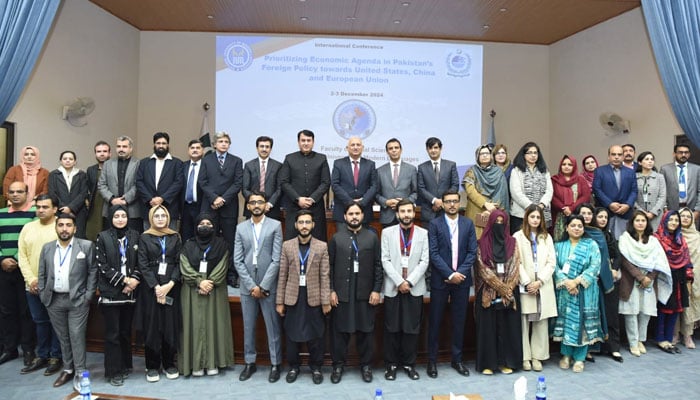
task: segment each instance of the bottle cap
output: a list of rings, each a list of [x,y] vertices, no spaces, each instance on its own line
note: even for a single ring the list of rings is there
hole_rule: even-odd
[[[376,389],[375,394],[376,395],[382,395],[382,390],[380,389]]]
[[[545,377],[542,375],[541,374],[538,378],[539,383],[540,382],[544,382],[545,381]]]
[[[81,376],[84,378],[89,378],[90,374],[89,371],[83,371]]]

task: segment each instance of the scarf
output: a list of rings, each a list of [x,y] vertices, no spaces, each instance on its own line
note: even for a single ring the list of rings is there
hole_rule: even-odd
[[[585,177],[577,173],[577,166],[575,158],[571,156],[565,155],[560,161],[558,173],[551,178],[553,184],[554,194],[565,206],[570,206],[574,204],[581,195],[582,189],[581,191],[582,185],[588,184]],[[573,165],[572,173],[567,177],[562,172],[561,165],[566,159],[570,160]]]
[[[109,223],[112,230],[115,231],[117,238],[120,239],[125,236],[128,229],[128,224],[121,228],[114,226],[113,221],[114,214],[118,211],[124,211],[127,215],[128,220],[128,211],[126,207],[122,205],[114,205],[109,208]]]
[[[547,189],[547,179],[545,173],[539,171],[536,166],[532,168],[526,167],[522,173],[523,191],[529,200],[534,204],[539,204]],[[551,226],[552,217],[551,214],[551,208],[549,204],[546,204],[543,210],[547,227]]]
[[[498,262],[504,262],[512,257],[515,247],[515,240],[510,234],[508,223],[508,215],[499,208],[490,213],[487,225],[485,228],[479,241],[479,247],[482,261],[488,265]],[[495,229],[496,224],[496,220],[499,216],[503,218],[503,224]]]
[[[23,174],[23,180],[28,186],[28,190],[27,197],[30,203],[34,198],[36,194],[36,179],[38,174],[41,169],[40,154],[38,148],[31,146],[25,146],[20,151],[22,160],[20,164]],[[24,152],[29,149],[33,150],[35,154],[35,161],[30,164],[24,161]]]
[[[504,170],[496,166],[492,162],[485,166],[479,165],[478,155],[480,150],[486,146],[480,146],[476,152],[476,164],[470,168],[474,176],[474,180],[471,179],[470,174],[465,174],[464,180],[466,184],[473,184],[478,192],[499,205],[499,207],[509,212],[509,190],[508,183],[504,174]]]
[[[658,299],[662,304],[666,303],[672,291],[672,282],[671,271],[665,254],[663,248],[655,236],[649,236],[647,244],[633,238],[629,233],[625,231],[618,240],[618,246],[620,254],[628,260],[632,264],[639,268],[648,272],[655,271],[659,272],[656,280],[658,293]]]
[[[585,232],[598,246],[600,251],[601,261],[600,273],[599,275],[604,292],[609,294],[614,288],[614,283],[610,263],[610,256],[609,256],[607,239],[603,231],[597,227],[589,226],[584,226]]]
[[[691,263],[688,246],[682,235],[682,230],[680,226],[674,232],[668,231],[668,220],[672,215],[676,215],[680,222],[680,216],[678,211],[667,211],[664,214],[655,234],[655,235],[661,244],[667,257],[670,268],[674,270],[684,268]]]
[[[207,261],[207,268],[209,273],[224,257],[228,250],[226,243],[222,238],[214,234],[208,237],[203,237],[196,230],[195,237],[187,241],[183,246],[182,253],[187,259],[192,267],[197,270],[200,262],[204,259]],[[210,214],[205,212],[199,214],[195,220],[195,228],[204,220],[207,220],[214,224],[214,217]],[[203,257],[206,251],[206,258]]]
[[[592,187],[594,176],[594,171],[590,172],[585,169],[585,163],[588,158],[592,158],[595,162],[596,168],[600,165],[599,164],[596,158],[592,155],[588,155],[583,158],[582,163],[583,172],[581,174],[584,178],[588,184],[590,190],[591,189],[592,191]]]
[[[166,236],[174,234],[177,234],[177,232],[169,228],[170,220],[170,215],[167,209],[163,205],[159,205],[151,208],[149,212],[148,219],[149,217],[150,228],[143,233],[148,234],[158,237]],[[166,218],[166,223],[164,228],[158,229],[154,227],[153,217],[155,213],[159,209],[165,210]]]

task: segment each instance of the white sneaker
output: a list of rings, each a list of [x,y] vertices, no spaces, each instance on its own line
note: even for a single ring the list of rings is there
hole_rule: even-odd
[[[156,369],[151,369],[146,372],[146,378],[147,382],[151,382],[151,383],[159,381],[160,377],[159,371]]]
[[[214,368],[212,369],[207,369],[206,374],[209,376],[218,375],[219,371],[218,368]]]
[[[204,376],[204,370],[196,370],[192,372],[192,376],[196,377],[200,377]]]
[[[165,370],[166,378],[171,380],[176,379],[179,377],[179,372],[176,368],[172,367],[168,368]]]

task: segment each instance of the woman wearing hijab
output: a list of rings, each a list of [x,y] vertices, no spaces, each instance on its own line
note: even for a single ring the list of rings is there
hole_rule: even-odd
[[[557,317],[557,306],[552,278],[556,262],[554,247],[552,237],[548,233],[544,223],[544,215],[541,209],[534,205],[530,205],[525,211],[523,228],[514,234],[521,262],[519,271],[523,358],[523,369],[527,371],[531,370],[542,371],[542,360],[549,360],[549,318]]]
[[[121,386],[133,367],[132,359],[131,342],[132,323],[136,298],[136,290],[142,278],[141,272],[137,263],[137,253],[139,237],[139,233],[127,227],[128,219],[127,210],[124,206],[118,205],[110,207],[109,214],[111,227],[99,233],[96,239],[96,259],[99,272],[98,285],[100,296],[98,303],[104,319],[104,355],[105,377],[113,386]]]
[[[499,208],[508,211],[509,205],[508,185],[502,169],[494,165],[490,147],[487,145],[482,145],[476,149],[476,163],[468,169],[463,178],[463,183],[467,196],[467,204],[465,216],[475,222],[475,228],[477,239],[480,238],[484,227],[480,221],[484,218],[477,218],[478,214],[484,215]]]
[[[41,166],[39,149],[33,146],[25,146],[20,151],[21,162],[13,166],[7,171],[3,181],[3,194],[5,199],[8,199],[8,190],[11,183],[18,181],[27,183],[28,188],[27,198],[31,204],[34,198],[39,195],[48,193],[48,183],[49,171]]]
[[[553,235],[555,242],[560,239],[564,231],[565,219],[574,212],[579,205],[590,202],[591,198],[591,190],[586,180],[583,176],[578,174],[576,160],[572,156],[564,155],[559,164],[559,172],[552,177],[553,193],[551,204],[552,205]]]
[[[85,172],[76,167],[76,154],[72,151],[68,150],[61,153],[59,158],[61,166],[49,174],[48,183],[48,193],[58,200],[58,213],[73,213],[76,217],[76,232],[75,236],[79,238],[86,238],[86,226],[88,213],[85,202],[88,196],[88,189],[87,176]]]
[[[684,345],[689,349],[695,349],[695,344],[692,337],[695,323],[700,320],[700,279],[697,281],[693,280],[692,284],[689,287],[689,307],[685,309],[682,315],[680,323],[680,333],[684,338]],[[694,213],[688,207],[680,209],[679,213],[681,222],[682,234],[688,246],[691,261],[693,265],[693,276],[700,273],[700,234],[695,227]],[[677,333],[674,339],[676,339]]]
[[[688,288],[687,283],[693,281],[693,265],[691,261],[688,246],[682,235],[682,230],[680,224],[680,216],[678,211],[666,211],[663,216],[660,224],[655,234],[665,252],[671,272],[672,280],[672,290],[667,302],[658,302],[657,330],[656,334],[658,346],[667,353],[680,353],[680,349],[672,344],[675,325],[680,313],[689,306]]]
[[[533,142],[529,142],[522,146],[513,161],[514,168],[511,173],[509,184],[512,204],[510,212],[511,218],[511,234],[520,229],[523,223],[524,210],[531,204],[538,205],[545,213],[545,223],[548,228],[552,225],[551,204],[553,193],[551,177],[542,154],[538,145]]]
[[[486,375],[492,375],[497,367],[503,374],[510,374],[522,364],[521,323],[520,318],[518,288],[520,259],[519,253],[515,251],[515,239],[511,237],[508,227],[508,214],[496,208],[489,216],[488,223],[479,242],[475,275],[475,289],[476,293],[475,310],[475,318],[477,329],[477,348],[476,369]]]
[[[170,217],[166,207],[156,206],[149,210],[150,228],[143,233],[139,240],[138,264],[143,276],[144,284],[140,290],[136,313],[136,328],[143,336],[145,346],[146,378],[148,382],[157,382],[160,378],[160,368],[164,369],[167,379],[175,379],[180,376],[175,363],[175,357],[179,343],[179,334],[182,328],[179,284],[181,276],[179,265],[181,245],[181,241],[177,232],[169,228]]]
[[[184,375],[203,376],[206,370],[206,375],[217,375],[220,369],[234,364],[234,359],[230,312],[228,301],[226,278],[231,259],[224,239],[215,235],[214,217],[207,213],[202,213],[195,219],[196,235],[184,244],[180,257],[180,269],[183,279],[181,294],[183,330],[178,360],[180,372]]]
[[[630,347],[630,353],[637,357],[647,352],[644,343],[647,337],[647,329],[650,318],[657,315],[657,300],[665,304],[671,292],[671,275],[669,265],[662,246],[654,235],[646,213],[636,209],[628,223],[626,231],[621,235],[618,241],[618,246],[621,259],[621,277],[619,287],[619,313],[624,316],[626,333]]]
[[[560,350],[562,355],[559,365],[561,369],[568,369],[573,361],[573,371],[577,373],[584,372],[584,361],[588,350],[588,346],[602,340],[603,336],[600,324],[599,299],[599,289],[596,283],[600,270],[600,264],[601,258],[598,246],[593,240],[584,236],[584,221],[582,216],[574,214],[567,217],[566,231],[561,241],[555,243],[557,266],[554,273],[557,298],[557,307],[558,315],[555,321],[553,331],[553,340],[561,342]]]
[[[649,150],[641,153],[637,159],[638,163],[636,174],[638,193],[635,201],[634,208],[644,211],[650,221],[653,230],[657,230],[666,202],[666,184],[664,176],[656,171],[654,155]]]

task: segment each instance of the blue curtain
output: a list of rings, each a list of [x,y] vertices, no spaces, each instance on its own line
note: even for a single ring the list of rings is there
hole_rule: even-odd
[[[659,72],[668,97],[677,120],[687,136],[696,146],[700,146],[700,0],[642,0],[642,8]]]
[[[26,84],[28,78],[33,69],[60,4],[60,0],[0,0],[0,122],[4,121],[13,109]]]

